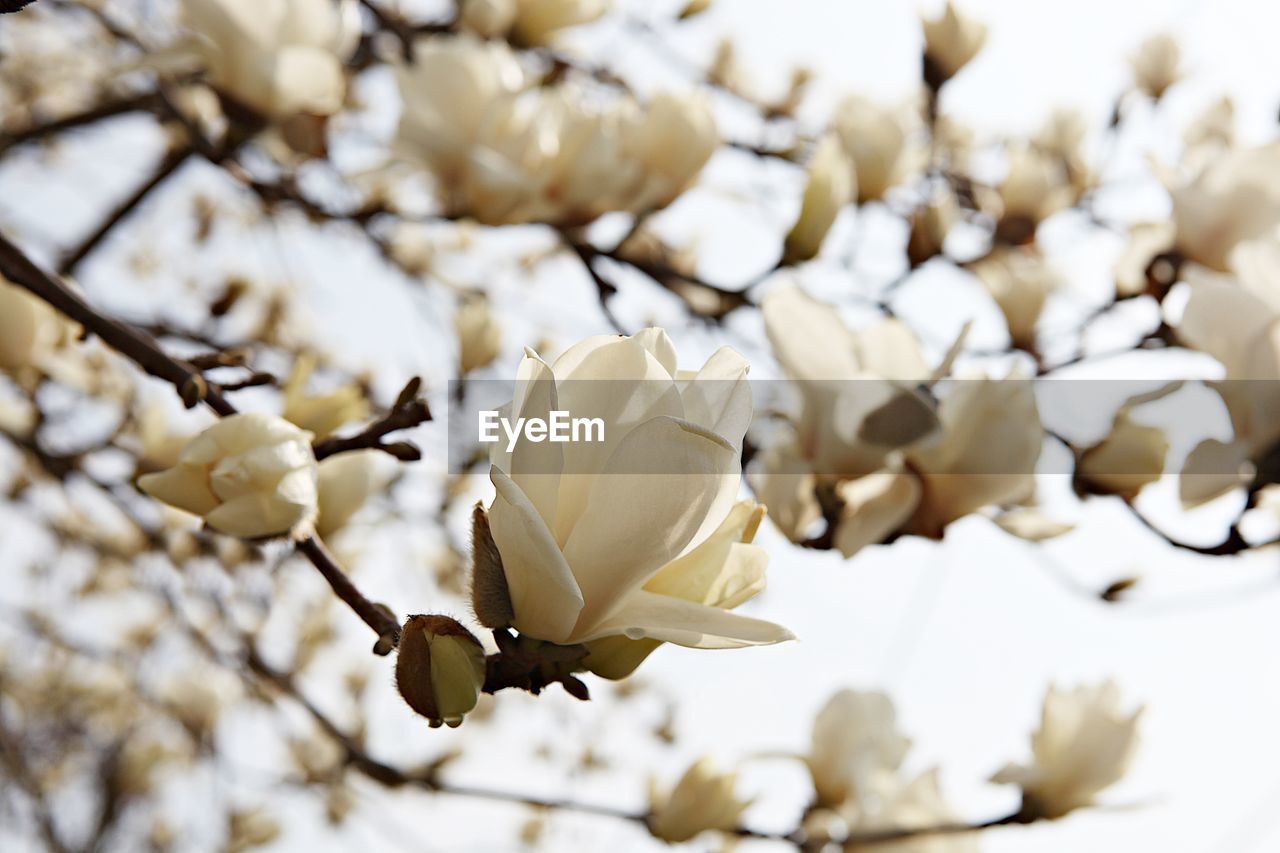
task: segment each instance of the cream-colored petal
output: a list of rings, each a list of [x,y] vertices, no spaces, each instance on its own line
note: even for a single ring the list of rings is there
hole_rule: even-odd
[[[718,608],[639,590],[629,595],[619,608],[581,639],[585,641],[618,634],[634,640],[653,639],[693,648],[720,649],[779,643],[796,638],[790,631],[773,623],[740,615]]]
[[[209,486],[207,472],[201,468],[181,464],[173,468],[139,477],[138,487],[153,497],[171,506],[202,516],[216,507],[220,502]]]
[[[711,513],[726,497],[731,501],[738,484],[736,450],[723,439],[687,422],[664,417],[645,422],[623,439],[595,483],[584,512],[563,550],[583,593],[585,604],[574,632],[578,638],[590,632],[594,623],[609,614],[621,599],[640,586],[681,553],[706,522],[718,524],[729,508],[727,504],[718,518]]]
[[[562,642],[567,639],[584,605],[583,594],[569,566],[546,525],[528,498],[506,474],[496,467],[491,469],[490,476],[497,493],[488,515],[494,541],[501,555],[515,617],[514,624],[522,633],[551,642]]]

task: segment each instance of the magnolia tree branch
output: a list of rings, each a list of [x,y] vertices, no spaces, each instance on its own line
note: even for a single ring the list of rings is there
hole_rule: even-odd
[[[173,385],[189,408],[202,402],[221,417],[236,414],[237,410],[226,398],[218,386],[207,382],[199,370],[191,364],[171,357],[146,333],[103,314],[91,306],[63,282],[45,272],[0,233],[0,274],[13,283],[27,290],[85,328],[87,332],[98,335],[106,344],[128,358],[148,373]],[[369,601],[351,582],[317,537],[312,536],[299,542],[298,549],[310,560],[334,591],[380,638],[375,650],[385,655],[394,647],[399,638],[399,624],[387,608]]]

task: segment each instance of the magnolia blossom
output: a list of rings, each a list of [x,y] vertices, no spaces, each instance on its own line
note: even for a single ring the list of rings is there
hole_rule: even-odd
[[[817,256],[825,237],[843,206],[852,199],[856,178],[853,168],[834,136],[826,136],[818,143],[808,169],[807,182],[798,219],[785,238],[783,260],[788,263],[805,261]]]
[[[851,836],[878,834],[898,830],[921,830],[960,823],[960,817],[947,805],[942,794],[937,770],[930,770],[912,779],[903,778],[900,774],[880,773],[866,790],[862,798],[848,800],[840,810]],[[873,845],[888,853],[979,853],[979,842],[969,835],[924,833],[919,836]]]
[[[912,268],[918,267],[933,258],[944,253],[945,240],[952,227],[959,218],[959,205],[954,195],[950,191],[933,195],[924,206],[913,213],[907,248],[908,260]]]
[[[1147,269],[1156,257],[1167,254],[1179,260],[1192,262],[1219,272],[1229,272],[1232,268],[1232,252],[1241,244],[1275,236],[1280,226],[1280,142],[1255,148],[1229,150],[1208,159],[1208,164],[1186,181],[1168,173],[1163,176],[1173,201],[1173,221],[1138,224],[1131,229],[1129,244],[1116,266],[1117,292],[1122,296],[1136,295],[1147,290]]]
[[[852,95],[843,99],[836,108],[833,123],[842,145],[855,166],[857,199],[861,203],[881,199],[890,188],[907,180],[923,163],[923,149],[909,146],[907,138],[919,120],[906,109],[886,107],[862,96]]]
[[[1001,380],[974,378],[959,380],[937,407],[942,427],[937,438],[907,452],[910,463],[922,480],[923,496],[907,529],[919,535],[938,537],[949,523],[985,506],[1022,503],[1033,497],[1035,482],[1034,474],[1044,439],[1031,381],[1015,376]]]
[[[320,461],[317,470],[318,515],[316,523],[316,534],[326,539],[342,530],[371,497],[384,488],[388,480],[385,463],[389,461],[380,450],[367,449],[336,454]]]
[[[1119,780],[1127,770],[1137,747],[1137,724],[1142,711],[1122,712],[1120,690],[1111,680],[1094,687],[1079,687],[1068,692],[1052,686],[1045,697],[1040,728],[1032,737],[1033,762],[1029,765],[1010,764],[996,774],[991,781],[1001,784],[1015,784],[1023,788],[1024,812],[1051,820],[1092,804],[1099,793]]]
[[[317,513],[317,466],[311,447],[312,435],[279,417],[256,413],[227,416],[199,434],[182,452],[175,467],[139,478],[138,487],[164,503],[203,517],[210,528],[235,536],[253,538],[289,534],[299,539],[311,534]]]
[[[1188,273],[1189,299],[1176,326],[1180,340],[1216,358],[1225,367],[1225,381],[1214,385],[1230,412],[1235,440],[1226,444],[1209,438],[1194,449],[1184,467],[1180,484],[1184,503],[1193,507],[1242,484],[1249,475],[1249,460],[1260,458],[1280,441],[1280,330],[1280,293],[1273,282],[1280,267],[1280,242],[1268,242],[1242,245],[1231,257],[1239,276],[1231,277],[1193,270]]]
[[[910,746],[910,742],[897,728],[896,712],[890,698],[881,692],[845,689],[836,693],[823,707],[814,720],[810,753],[806,760],[815,788],[816,802],[821,805],[833,806],[867,794],[881,774],[897,772]]]
[[[339,112],[347,90],[342,62],[354,51],[361,32],[356,4],[349,0],[338,5],[328,0],[183,0],[184,21],[197,37],[195,50],[207,70],[210,83],[225,94],[270,119],[286,119],[299,114],[326,116]]]
[[[463,375],[488,365],[497,358],[501,345],[501,328],[489,306],[488,300],[481,296],[464,300],[455,312],[454,323],[459,345],[459,368]]]
[[[1181,78],[1180,65],[1181,58],[1179,46],[1175,38],[1168,34],[1156,34],[1144,41],[1132,59],[1131,64],[1137,88],[1155,99],[1161,98],[1167,89]]]
[[[0,370],[10,370],[37,365],[65,338],[68,325],[53,308],[23,289],[0,278]]]
[[[406,158],[425,163],[436,174],[446,208],[490,224],[533,222],[584,224],[609,211],[645,212],[667,206],[690,185],[719,144],[708,104],[701,98],[659,93],[642,106],[625,95],[605,104],[589,104],[582,92],[569,83],[525,91],[524,73],[508,47],[463,38],[437,38],[421,43],[414,65],[397,68],[403,105],[397,149]],[[438,86],[440,79],[456,81],[451,87]]]
[[[732,515],[740,482],[740,447],[752,410],[746,363],[733,349],[721,348],[695,373],[677,371],[675,349],[663,330],[649,329],[630,337],[592,337],[572,347],[550,365],[529,350],[518,371],[516,392],[507,416],[548,420],[553,409],[604,421],[603,441],[533,442],[522,436],[510,450],[505,442],[492,445],[490,477],[497,492],[486,517],[497,555],[476,562],[473,591],[501,590],[508,602],[475,601],[477,614],[509,612],[509,623],[525,635],[560,644],[587,643],[609,637],[657,640],[697,648],[725,648],[780,642],[793,636],[778,625],[728,612],[715,604],[736,604],[760,585],[763,553],[742,541],[749,522],[725,520]],[[718,533],[716,544],[700,548]]]
[[[985,42],[988,28],[981,22],[960,14],[955,8],[953,3],[949,0],[940,18],[922,20],[925,44],[924,53],[927,63],[932,65],[938,78],[937,85],[945,82],[956,74],[977,55]]]
[[[369,403],[359,388],[354,385],[345,384],[322,394],[309,394],[306,390],[306,385],[316,366],[315,358],[303,356],[298,359],[290,376],[284,386],[284,403],[282,415],[286,420],[311,433],[316,440],[323,440],[345,425],[368,417],[370,410]]]
[[[840,509],[830,541],[847,557],[899,530],[937,538],[949,523],[986,505],[1022,502],[1030,497],[1043,436],[1030,383],[1019,379],[959,381],[938,405],[920,390],[948,372],[957,346],[937,369],[929,370],[914,334],[894,319],[851,333],[834,310],[791,287],[771,293],[762,306],[767,333],[778,358],[799,389],[803,404],[792,435],[764,452],[751,480],[757,494],[770,505],[785,534],[800,542],[821,513],[816,493],[826,491]]]
[[[1009,242],[1024,243],[1034,238],[1035,228],[1048,217],[1073,203],[1075,192],[1063,162],[1052,154],[1038,148],[1026,146],[1013,149],[1009,155],[1008,173],[998,189],[999,205],[999,221],[998,234]]]
[[[654,837],[673,843],[688,841],[703,832],[712,830],[731,831],[736,827],[740,816],[750,804],[750,800],[739,800],[735,793],[737,773],[719,773],[708,758],[702,758],[693,764],[669,793],[664,794],[655,788],[651,790],[649,828]]]
[[[969,269],[984,285],[1005,317],[1010,339],[1015,347],[1031,352],[1036,351],[1036,328],[1044,305],[1050,293],[1060,286],[1060,279],[1037,250],[1030,248],[998,247],[985,257],[971,265]]]
[[[644,591],[675,598],[730,611],[763,591],[768,557],[764,549],[751,544],[765,513],[765,508],[750,501],[741,501],[736,504],[716,531],[700,544],[662,569],[642,587]],[[613,636],[587,643],[589,654],[582,664],[590,671],[605,678],[620,679],[629,676],[661,642],[654,639],[630,639],[625,636]]]
[[[544,46],[553,42],[561,30],[596,20],[609,9],[610,0],[464,0],[460,4],[460,21],[464,27],[486,38],[509,36],[517,43],[526,46]]]
[[[1102,442],[1082,452],[1077,467],[1077,475],[1093,489],[1132,501],[1143,487],[1159,479],[1164,471],[1165,459],[1169,449],[1169,440],[1162,429],[1133,421],[1127,406],[1117,413],[1110,434]]]

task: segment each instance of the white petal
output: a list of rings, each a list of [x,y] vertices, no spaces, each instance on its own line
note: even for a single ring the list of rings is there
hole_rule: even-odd
[[[592,633],[581,639],[588,640],[618,634],[634,639],[648,638],[694,648],[712,649],[735,648],[756,645],[771,644],[796,639],[790,631],[773,623],[740,615],[718,608],[639,590],[631,594],[614,614],[598,625]]]
[[[499,469],[491,468],[490,477],[497,491],[489,516],[492,535],[501,555],[515,617],[515,625],[522,633],[553,642],[562,642],[567,638],[583,606],[583,596],[565,559],[534,506],[515,483]]]

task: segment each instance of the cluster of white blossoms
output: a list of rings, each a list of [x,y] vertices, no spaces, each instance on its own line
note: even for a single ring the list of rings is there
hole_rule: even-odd
[[[346,384],[320,394],[308,393],[304,387],[315,363],[303,356],[283,389],[283,417],[253,412],[224,418],[190,439],[172,436],[162,422],[144,433],[154,446],[163,443],[165,449],[143,447],[143,457],[165,468],[139,477],[139,488],[168,505],[200,517],[209,528],[228,535],[251,540],[280,536],[298,539],[316,534],[328,540],[344,529],[371,497],[384,488],[388,479],[382,451],[366,449],[343,452],[317,462],[311,445],[342,427],[368,418],[369,404],[356,387]]]
[[[611,5],[610,0],[460,0],[459,5],[459,21],[464,28],[486,38],[504,38],[517,45],[529,47],[546,46],[553,43],[562,30],[597,20],[608,11]]]
[[[959,381],[939,402],[926,390],[951,370],[948,362],[930,370],[913,333],[897,319],[886,319],[860,330],[850,331],[833,308],[810,297],[795,287],[770,293],[763,305],[767,333],[779,361],[800,392],[801,406],[788,437],[767,447],[750,479],[781,529],[795,542],[808,539],[817,520],[826,518],[830,543],[847,556],[900,532],[938,538],[949,523],[987,505],[1023,503],[1032,497],[1043,436],[1031,383],[1016,376],[1001,380],[976,378]]]
[[[974,853],[980,846],[964,820],[945,801],[937,768],[910,773],[903,769],[912,743],[900,730],[892,699],[878,691],[843,689],[832,696],[815,716],[809,753],[799,757],[808,769],[813,789],[801,829],[805,844],[821,850],[834,843],[852,850],[874,838],[888,849],[940,853]],[[1003,823],[1023,823],[1056,819],[1096,803],[1099,794],[1122,779],[1136,752],[1140,710],[1122,711],[1119,689],[1109,680],[1101,685],[1065,691],[1053,685],[1045,696],[1039,729],[1031,736],[1033,760],[1027,765],[1010,764],[991,777],[994,783],[1020,786],[1023,803]],[[737,772],[719,770],[707,757],[694,762],[670,791],[652,790],[649,829],[656,837],[672,843],[684,842],[708,831],[733,832],[751,801],[737,794]],[[884,837],[902,832],[900,839]]]
[[[178,52],[196,58],[208,76],[208,82],[226,98],[268,120],[286,120],[300,115],[328,117],[340,111],[346,95],[346,76],[343,64],[357,46],[361,31],[356,1],[346,0],[336,4],[330,0],[182,0],[183,19],[193,37],[180,47]]]
[[[605,421],[604,441],[559,443],[519,441],[509,451],[504,443],[492,445],[489,474],[497,494],[485,514],[493,548],[476,547],[472,604],[482,623],[491,628],[515,627],[521,635],[558,644],[586,644],[586,668],[609,679],[627,676],[662,641],[695,648],[726,648],[782,642],[793,636],[779,625],[729,612],[764,589],[767,554],[751,542],[764,510],[739,499],[741,442],[753,412],[745,359],[728,347],[718,350],[697,373],[677,370],[675,349],[664,330],[649,328],[631,337],[600,336],[581,341],[549,365],[530,350],[521,363],[508,416],[547,419],[553,409]]]
[[[1040,728],[1032,737],[1033,761],[1028,765],[1010,764],[994,776],[992,782],[1019,785],[1023,793],[1023,813],[1028,819],[1059,818],[1077,809],[1093,805],[1098,794],[1121,779],[1131,762],[1137,747],[1137,726],[1142,709],[1126,712],[1121,710],[1120,690],[1112,681],[1093,687],[1082,686],[1069,691],[1052,686],[1044,699]]]
[[[413,65],[398,66],[397,73],[403,105],[396,150],[401,159],[427,166],[436,179],[443,204],[450,214],[469,216],[489,225],[540,222],[566,226],[586,224],[609,211],[650,212],[667,206],[691,184],[720,143],[708,104],[700,97],[659,93],[642,105],[627,95],[597,103],[570,82],[536,87],[517,57],[506,44],[461,37],[427,39],[418,44]]]

